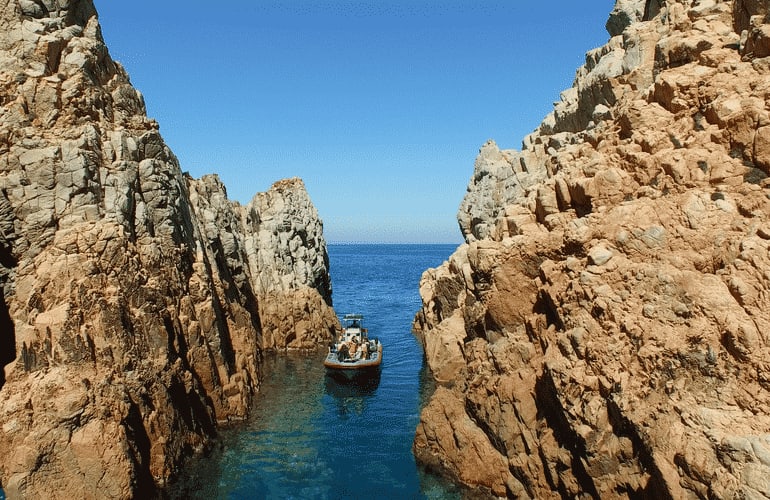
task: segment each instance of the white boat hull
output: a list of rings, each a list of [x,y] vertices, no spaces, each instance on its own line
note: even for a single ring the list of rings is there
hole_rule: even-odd
[[[367,359],[350,359],[340,360],[338,351],[330,351],[324,361],[324,365],[327,370],[351,379],[357,376],[379,370],[381,366],[382,358],[382,345],[378,343],[376,351],[370,353]]]
[[[382,360],[383,347],[377,338],[369,338],[367,329],[362,326],[363,316],[359,314],[349,314],[342,317],[343,328],[339,338],[330,346],[329,351],[324,361],[324,365],[328,373],[347,379],[351,379],[361,376],[379,372]]]

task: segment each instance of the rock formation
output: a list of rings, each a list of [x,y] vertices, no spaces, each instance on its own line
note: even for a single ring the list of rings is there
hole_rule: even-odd
[[[313,348],[326,343],[330,337],[330,332],[338,326],[338,320],[333,310],[327,306],[332,303],[330,278],[328,272],[329,264],[322,224],[300,179],[278,181],[267,193],[259,193],[246,208],[245,223],[251,241],[247,245],[247,260],[255,275],[254,279],[263,333],[262,348]]]
[[[8,0],[0,9],[0,283],[0,452],[0,485],[10,498],[125,498],[149,495],[171,477],[187,455],[208,445],[218,423],[245,417],[259,383],[260,350],[264,348],[310,347],[328,339],[337,321],[332,309],[327,257],[321,223],[300,180],[281,181],[244,207],[227,200],[225,189],[214,175],[195,180],[183,173],[122,67],[109,58],[91,0]]]
[[[575,80],[537,130],[524,140],[521,151],[501,151],[492,141],[482,146],[458,219],[466,241],[444,265],[425,272],[420,287],[423,305],[413,325],[424,345],[427,361],[440,387],[422,413],[413,447],[417,460],[469,486],[503,497],[770,498],[770,178],[770,27],[766,0],[618,0],[607,24],[609,43],[589,52]]]

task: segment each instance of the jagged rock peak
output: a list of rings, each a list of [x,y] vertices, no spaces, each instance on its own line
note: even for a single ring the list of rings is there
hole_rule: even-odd
[[[0,9],[0,285],[0,422],[0,485],[10,498],[128,498],[150,496],[172,476],[189,453],[207,447],[219,423],[245,418],[259,384],[260,350],[323,345],[338,324],[332,308],[327,257],[321,221],[300,180],[282,181],[244,207],[227,199],[225,188],[215,175],[194,179],[183,173],[122,67],[112,60],[102,38],[93,3],[87,0],[9,0]]]
[[[521,151],[500,150],[492,141],[482,147],[457,218],[466,240],[445,264],[425,272],[419,288],[424,305],[414,321],[432,373],[441,386],[423,412],[414,443],[416,459],[464,483],[499,496],[530,497],[770,498],[770,386],[764,373],[770,358],[770,32],[767,1],[617,1],[607,24],[609,43],[587,53],[585,65],[537,130],[524,139]]]

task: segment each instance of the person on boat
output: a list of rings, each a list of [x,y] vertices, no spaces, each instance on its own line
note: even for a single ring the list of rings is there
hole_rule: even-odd
[[[362,359],[368,359],[369,351],[369,343],[365,340],[362,344],[361,348],[362,354]]]
[[[350,355],[351,357],[355,357],[355,355],[358,349],[358,344],[357,339],[355,336],[350,343],[349,350]]]
[[[339,361],[343,361],[349,357],[349,348],[347,343],[343,342],[338,350],[338,354],[337,357]]]

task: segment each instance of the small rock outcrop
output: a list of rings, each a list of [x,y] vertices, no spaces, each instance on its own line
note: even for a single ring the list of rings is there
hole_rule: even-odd
[[[9,498],[125,498],[149,496],[168,481],[189,454],[207,446],[219,423],[245,418],[259,385],[260,354],[263,349],[308,348],[324,343],[338,323],[331,306],[328,260],[321,223],[300,179],[282,180],[244,207],[228,200],[223,185],[214,175],[195,180],[182,172],[176,158],[165,144],[154,121],[147,118],[142,97],[105,47],[91,0],[9,0],[0,9],[0,290],[0,472],[0,484]]]
[[[609,43],[589,52],[574,81],[536,131],[525,139],[521,151],[501,150],[491,141],[482,147],[458,219],[466,241],[443,266],[426,271],[419,287],[424,304],[413,325],[424,345],[428,365],[441,386],[422,413],[413,448],[417,459],[469,486],[497,496],[544,498],[770,498],[770,207],[770,28],[767,1],[618,0],[607,24]]]
[[[276,182],[269,191],[257,194],[245,209],[244,223],[251,240],[247,245],[247,260],[251,269],[255,270],[254,289],[258,297],[259,315],[263,331],[261,346],[266,349],[283,348],[314,348],[329,341],[330,334],[338,325],[338,320],[333,310],[328,306],[332,303],[329,264],[322,224],[301,180],[295,178]]]
[[[201,225],[201,233],[213,250],[218,269],[224,269],[237,288],[255,299],[248,302],[251,316],[257,319],[260,333],[257,344],[260,349],[313,349],[325,344],[339,325],[332,306],[332,290],[328,271],[329,263],[322,223],[301,179],[295,178],[278,181],[266,192],[257,194],[245,207],[227,200],[225,188],[214,174],[198,180],[188,178],[189,194],[193,210]]]

